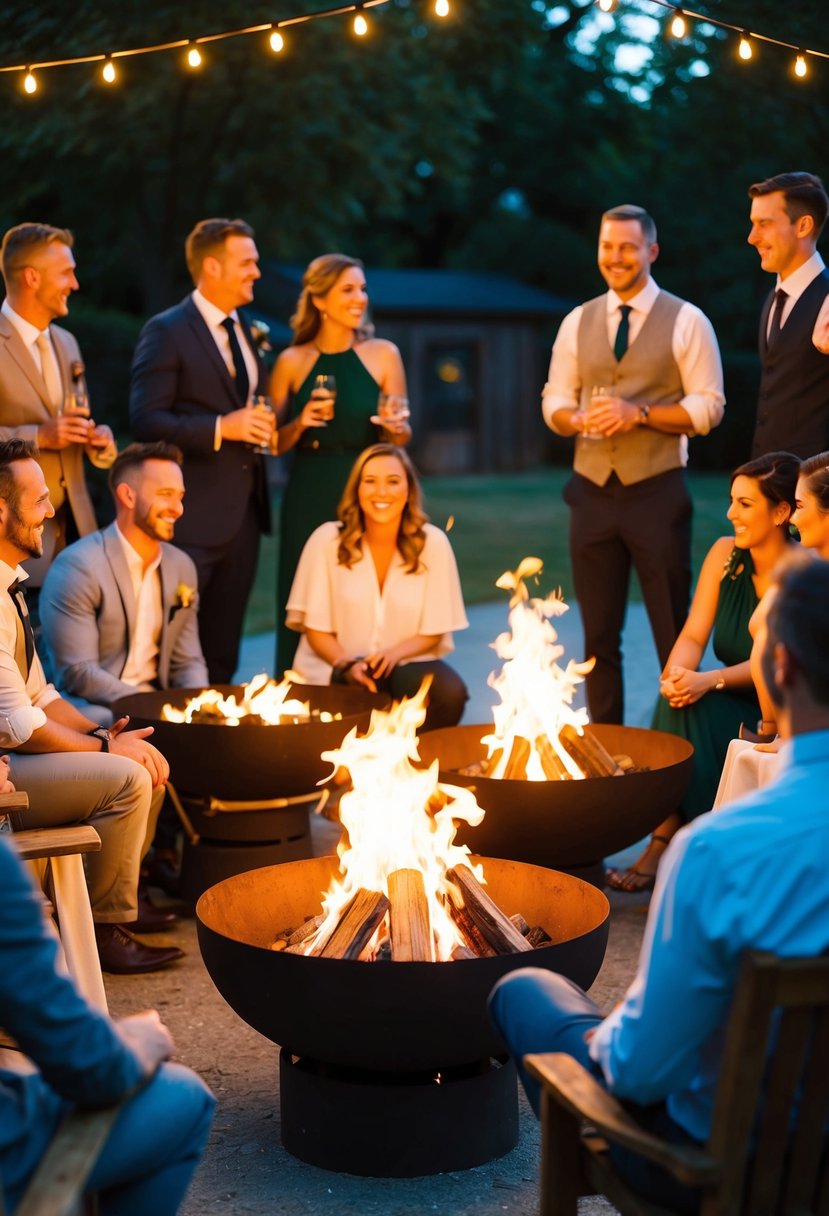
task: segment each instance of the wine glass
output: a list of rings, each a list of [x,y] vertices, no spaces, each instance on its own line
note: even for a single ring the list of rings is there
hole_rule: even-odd
[[[88,395],[84,386],[78,382],[65,392],[60,409],[61,414],[90,418],[91,414]]]
[[[603,437],[599,431],[590,428],[590,414],[597,406],[613,396],[613,390],[606,386],[596,385],[591,388],[591,396],[586,413],[585,422],[585,427],[583,433],[584,437],[591,440],[599,439]]]
[[[378,407],[377,414],[371,417],[371,421],[377,425],[384,425],[389,423],[402,422],[409,418],[410,414],[408,398],[402,395],[382,392],[378,398]]]
[[[277,454],[277,431],[275,423],[275,415],[272,401],[268,396],[260,395],[254,395],[251,400],[252,408],[266,411],[270,414],[271,434],[269,441],[265,443],[254,445],[254,451],[264,456],[273,456]]]
[[[335,375],[326,374],[320,374],[315,377],[314,386],[311,392],[309,400],[315,403],[314,415],[321,425],[325,425],[334,418],[336,396],[337,390]]]

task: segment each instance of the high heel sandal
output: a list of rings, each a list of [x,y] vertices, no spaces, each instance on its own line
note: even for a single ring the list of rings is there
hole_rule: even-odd
[[[605,880],[605,885],[613,890],[625,893],[634,893],[649,892],[654,889],[658,867],[657,863],[657,871],[651,874],[644,873],[634,866],[624,871],[611,870],[606,873]],[[658,833],[653,833],[650,838],[648,849],[652,843],[658,842],[666,846],[670,844],[671,838]]]

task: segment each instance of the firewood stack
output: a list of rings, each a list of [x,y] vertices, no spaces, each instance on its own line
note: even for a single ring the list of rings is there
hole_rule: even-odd
[[[389,895],[360,888],[344,907],[336,925],[328,935],[308,946],[323,922],[323,913],[309,919],[301,927],[278,934],[270,949],[325,958],[361,959],[365,961],[434,962],[434,945],[422,872],[418,870],[400,869],[388,876]],[[496,905],[469,867],[461,865],[446,872],[451,887],[446,906],[465,943],[454,950],[453,960],[486,957],[528,951],[550,943],[552,939],[541,926],[531,927],[519,913],[509,917]],[[382,932],[373,947],[368,946],[384,920],[389,928],[387,933]]]
[[[604,777],[619,777],[633,771],[640,771],[628,755],[612,756],[594,735],[580,732],[572,725],[566,724],[559,733],[558,739],[561,747],[576,763],[585,778]],[[518,735],[514,738],[508,759],[499,780],[526,780],[528,763],[534,747],[546,778],[551,781],[574,779],[547,735],[541,734],[532,741]],[[491,777],[502,759],[503,749],[497,749],[487,760],[470,764],[459,770],[465,776]]]

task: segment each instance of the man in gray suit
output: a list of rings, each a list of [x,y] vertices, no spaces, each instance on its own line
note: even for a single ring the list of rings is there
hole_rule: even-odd
[[[117,513],[114,524],[83,538],[58,555],[45,578],[41,599],[43,640],[50,654],[57,688],[86,714],[108,726],[112,720],[110,708],[115,701],[136,691],[173,687],[207,687],[209,680],[197,629],[197,571],[191,558],[171,543],[176,523],[183,513],[184,488],[181,452],[175,446],[162,442],[129,445],[117,458],[108,475]]]
[[[117,452],[110,427],[96,424],[89,416],[82,358],[75,336],[52,322],[68,314],[69,295],[78,289],[70,231],[41,224],[23,223],[7,231],[0,247],[0,262],[7,295],[0,309],[0,440],[21,439],[38,444],[37,460],[43,470],[55,516],[47,521],[43,536],[43,556],[25,563],[29,578],[27,589],[30,609],[35,607],[37,594],[51,560],[70,540],[94,531],[97,525],[84,474],[83,453],[98,467],[109,468]]]

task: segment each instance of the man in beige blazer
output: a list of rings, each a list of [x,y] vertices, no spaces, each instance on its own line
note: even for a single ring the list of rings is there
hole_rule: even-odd
[[[46,521],[42,557],[25,563],[29,576],[28,598],[33,608],[32,588],[39,589],[52,558],[71,540],[94,531],[97,525],[84,474],[83,453],[98,467],[108,468],[115,459],[116,448],[110,427],[96,424],[89,417],[63,409],[75,394],[75,404],[85,405],[84,367],[76,338],[52,322],[68,313],[68,296],[78,288],[70,231],[27,222],[7,231],[0,247],[0,264],[7,292],[0,311],[0,441],[16,438],[35,443],[56,517]]]

